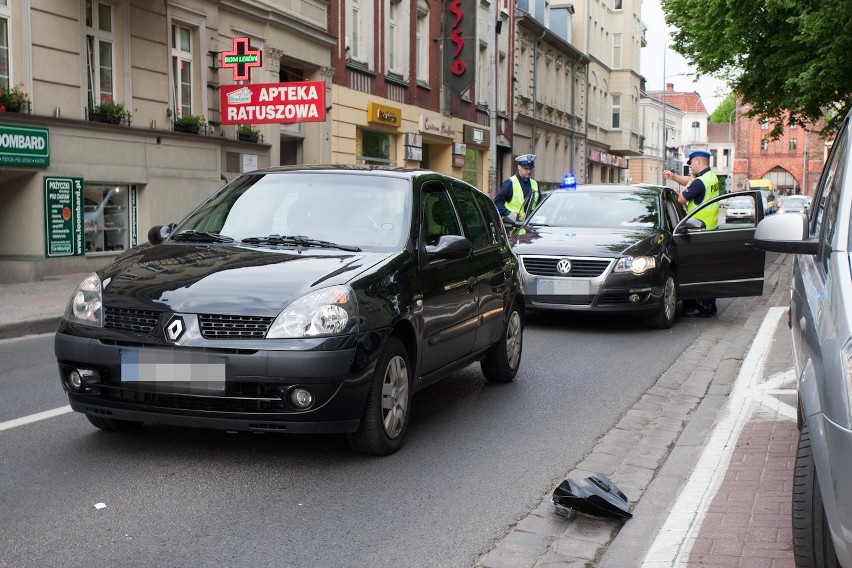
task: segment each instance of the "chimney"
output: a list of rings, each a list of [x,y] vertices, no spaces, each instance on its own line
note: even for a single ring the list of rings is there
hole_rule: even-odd
[[[674,83],[666,83],[666,91],[669,92],[673,92],[674,85],[672,84]]]

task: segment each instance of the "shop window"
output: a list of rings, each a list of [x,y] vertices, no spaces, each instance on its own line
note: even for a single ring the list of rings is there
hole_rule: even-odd
[[[356,159],[358,164],[381,165],[390,165],[393,158],[392,153],[391,135],[383,133],[359,129],[356,141]]]
[[[85,252],[90,253],[124,251],[131,246],[129,230],[130,224],[130,187],[125,185],[85,184],[84,192]]]
[[[95,105],[114,100],[114,67],[113,8],[109,3],[86,0],[86,56],[88,104],[90,109]]]
[[[10,63],[9,50],[10,43],[9,38],[9,27],[10,11],[7,0],[0,0],[0,87],[6,89],[10,87],[10,71],[9,67]]]
[[[465,160],[462,172],[462,179],[475,187],[480,187],[479,181],[480,179],[480,168],[479,151],[467,147],[465,155]]]

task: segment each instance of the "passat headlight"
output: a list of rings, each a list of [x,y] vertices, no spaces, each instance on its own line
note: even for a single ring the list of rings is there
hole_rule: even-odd
[[[656,261],[654,257],[648,256],[640,256],[634,257],[628,256],[620,258],[616,264],[614,271],[617,272],[632,272],[637,275],[641,274],[656,267]]]
[[[347,286],[334,286],[311,292],[294,301],[275,318],[267,334],[266,338],[296,338],[334,335],[350,331],[354,325],[357,312],[357,302],[353,290]]]
[[[102,327],[103,322],[102,284],[99,277],[96,273],[92,273],[80,283],[74,292],[65,312],[65,318],[70,321]]]

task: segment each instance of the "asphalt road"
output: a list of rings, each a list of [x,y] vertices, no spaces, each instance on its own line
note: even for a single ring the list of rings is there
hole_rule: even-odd
[[[671,330],[655,331],[619,318],[565,318],[530,315],[525,333],[521,372],[515,382],[507,385],[488,385],[475,365],[414,396],[412,422],[402,451],[381,459],[353,454],[341,437],[234,433],[158,427],[117,434],[98,431],[77,413],[69,413],[10,428],[8,421],[68,404],[58,382],[50,334],[0,342],[0,567],[144,566],[315,567],[469,567],[556,485],[695,338],[709,319],[679,319]]]

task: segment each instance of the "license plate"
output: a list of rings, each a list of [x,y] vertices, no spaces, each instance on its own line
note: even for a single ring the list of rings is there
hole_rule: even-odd
[[[580,278],[558,279],[549,279],[539,278],[536,283],[537,295],[589,295],[590,291],[590,284],[589,280]]]
[[[121,376],[122,383],[132,383],[153,386],[159,390],[177,389],[182,391],[199,392],[225,392],[226,359],[218,357],[211,357],[204,354],[150,350],[126,350],[120,352]]]

